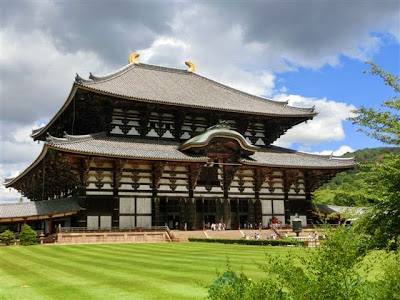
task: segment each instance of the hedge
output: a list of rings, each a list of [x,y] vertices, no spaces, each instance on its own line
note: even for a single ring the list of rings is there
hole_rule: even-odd
[[[254,245],[267,246],[265,245],[278,246],[288,246],[290,245],[301,246],[305,247],[307,242],[303,241],[291,240],[258,240],[236,239],[214,239],[194,238],[188,238],[189,242],[199,242],[212,243],[233,244]]]

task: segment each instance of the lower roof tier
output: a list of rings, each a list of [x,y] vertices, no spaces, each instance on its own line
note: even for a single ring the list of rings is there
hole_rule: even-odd
[[[63,138],[58,138],[49,136],[41,154],[28,168],[17,177],[6,181],[7,188],[11,186],[39,164],[46,155],[49,150],[54,150],[58,152],[104,157],[108,157],[137,160],[167,161],[176,162],[201,163],[212,162],[205,153],[195,154],[189,151],[179,150],[181,145],[176,142],[169,142],[153,140],[145,140],[108,136],[103,133],[91,134],[93,135],[75,136],[67,135]],[[255,153],[251,155],[239,155],[236,163],[244,165],[278,168],[319,169],[329,169],[344,170],[356,167],[356,164],[353,159],[347,159],[303,153],[297,151],[274,146],[265,148],[261,148]]]
[[[90,155],[117,157],[133,159],[146,159],[153,160],[174,161],[205,162],[209,161],[209,157],[201,155],[196,155],[183,151],[179,150],[181,145],[177,142],[168,142],[152,140],[145,140],[117,137],[110,137],[103,133],[81,136],[75,136],[67,135],[63,138],[48,137],[46,146],[50,148],[65,152],[80,153]],[[346,169],[355,167],[356,165],[353,158],[348,159],[311,154],[274,146],[264,148],[260,148],[259,151],[249,156],[241,156],[237,162],[247,165],[256,165],[272,167],[306,168],[317,169],[325,168],[330,169]]]
[[[0,222],[15,222],[25,220],[25,221],[59,217],[64,216],[75,213],[81,210],[81,208],[78,204],[76,199],[70,198],[63,198],[50,201],[26,202],[18,203],[14,203],[0,204]]]

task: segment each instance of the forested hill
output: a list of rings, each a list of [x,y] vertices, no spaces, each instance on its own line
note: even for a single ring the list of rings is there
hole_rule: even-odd
[[[400,147],[381,147],[379,148],[369,148],[358,150],[352,153],[347,153],[342,156],[345,157],[355,157],[356,162],[360,164],[359,168],[338,174],[328,183],[322,186],[314,192],[314,202],[317,203],[350,206],[368,206],[371,204],[368,195],[368,186],[365,180],[374,165],[381,162],[390,154],[400,154]]]
[[[381,162],[382,160],[387,154],[394,153],[400,154],[400,148],[398,147],[380,147],[378,148],[367,148],[355,151],[356,152],[349,153],[349,152],[343,155],[342,157],[355,157],[356,162],[362,164],[373,164]]]

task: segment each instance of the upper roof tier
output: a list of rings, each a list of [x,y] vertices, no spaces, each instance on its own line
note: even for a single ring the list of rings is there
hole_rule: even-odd
[[[78,76],[76,78],[75,84],[89,90],[95,91],[115,96],[155,103],[160,103],[172,105],[245,113],[272,116],[299,117],[315,117],[314,108],[301,108],[288,106],[286,102],[281,102],[270,100],[243,92],[219,83],[194,73],[186,70],[163,67],[146,64],[134,64],[132,63],[112,73],[105,76],[99,77],[90,74],[90,80],[85,80]]]

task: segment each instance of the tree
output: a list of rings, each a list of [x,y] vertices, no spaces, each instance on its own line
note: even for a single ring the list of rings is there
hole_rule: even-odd
[[[358,115],[352,119],[354,124],[360,125],[369,129],[359,129],[368,135],[388,144],[400,145],[400,117],[397,112],[400,110],[400,97],[396,95],[389,100],[384,101],[382,105],[386,110],[380,109],[376,110],[372,108],[367,109],[362,105],[359,110],[353,111]],[[381,69],[375,64],[370,61],[366,63],[371,66],[371,70],[363,71],[367,73],[380,76],[383,80],[385,84],[393,88],[396,94],[400,94],[400,77],[386,72]]]
[[[387,85],[393,88],[396,94],[389,100],[383,102],[382,109],[365,108],[363,105],[358,110],[352,111],[357,115],[350,119],[355,124],[361,126],[360,131],[382,142],[387,144],[400,145],[400,117],[398,113],[400,110],[400,85],[400,77],[386,72],[381,69],[373,62],[370,61],[366,63],[371,66],[371,70],[364,71],[367,73],[380,76],[383,80],[385,85]]]
[[[379,288],[366,279],[359,271],[361,266],[365,266],[366,245],[365,236],[358,234],[354,229],[341,226],[335,231],[327,229],[328,237],[325,241],[321,241],[321,246],[308,252],[301,259],[301,266],[291,256],[285,257],[268,257],[265,263],[258,265],[266,273],[260,281],[252,281],[242,273],[238,275],[228,267],[228,271],[216,278],[209,287],[208,292],[209,299],[217,300],[222,299],[325,299],[333,300],[338,299],[370,299],[369,294],[376,293],[372,288]]]
[[[371,210],[362,219],[359,225],[360,231],[371,235],[372,245],[378,247],[386,247],[388,243],[397,248],[400,232],[400,154],[395,154],[385,159],[383,163],[374,167],[373,171],[367,180],[369,184],[369,191],[368,196],[374,204]],[[382,105],[386,110],[361,107],[359,110],[354,111],[358,116],[351,118],[352,122],[365,128],[360,130],[368,135],[388,144],[400,145],[400,117],[398,113],[400,110],[400,77],[391,74],[384,71],[372,62],[366,62],[371,66],[371,70],[365,72],[371,74],[380,76],[383,80],[385,84],[393,88],[396,94],[390,100],[384,101]]]
[[[29,245],[33,245],[37,243],[36,236],[37,238],[37,232],[32,229],[29,225],[25,224],[22,227],[20,234],[20,244],[25,246]]]
[[[385,162],[374,167],[366,180],[369,184],[369,191],[368,196],[374,204],[372,207],[360,221],[357,227],[360,231],[370,235],[371,237],[371,246],[376,247],[383,248],[387,247],[391,248],[395,248],[399,246],[400,228],[400,155],[392,155],[387,158]]]
[[[0,242],[5,244],[8,245],[9,245],[15,241],[15,238],[14,233],[9,230],[5,230],[4,232],[0,234]]]

